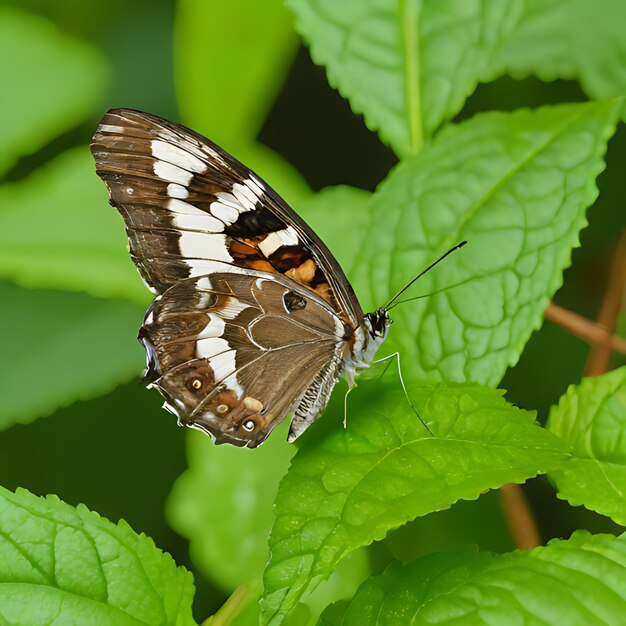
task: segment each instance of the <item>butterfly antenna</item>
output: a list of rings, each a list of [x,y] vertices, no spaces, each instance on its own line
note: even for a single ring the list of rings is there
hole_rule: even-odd
[[[462,241],[450,249],[446,252],[417,275],[398,292],[391,299],[383,308],[387,311],[400,302],[395,301],[421,277],[433,268],[450,254],[467,244],[467,241]]]
[[[461,282],[454,284],[449,285],[431,292],[400,300],[396,300],[391,308],[392,308],[398,305],[417,300],[431,297],[438,294],[449,290],[459,286],[465,283],[467,281],[461,281]]]

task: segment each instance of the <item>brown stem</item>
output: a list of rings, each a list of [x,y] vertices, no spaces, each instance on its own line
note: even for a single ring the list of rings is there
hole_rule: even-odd
[[[541,538],[536,523],[532,514],[526,497],[520,485],[511,483],[502,486],[500,492],[502,504],[511,534],[517,548],[522,549],[529,549],[541,545]]]
[[[563,308],[551,302],[545,310],[545,317],[549,320],[565,329],[580,339],[593,346],[609,344],[612,350],[619,353],[626,354],[626,340],[616,335],[612,335],[601,325],[578,314]]]
[[[626,285],[626,229],[622,229],[615,253],[613,257],[607,286],[598,317],[597,322],[608,331],[607,334],[610,338],[614,333],[618,318],[623,305],[624,296]],[[612,349],[611,340],[608,338],[604,341],[593,346],[589,353],[585,367],[584,374],[588,376],[599,375],[609,370]]]

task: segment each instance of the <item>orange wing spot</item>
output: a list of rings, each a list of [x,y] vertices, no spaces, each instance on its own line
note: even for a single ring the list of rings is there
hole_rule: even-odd
[[[221,416],[223,416],[233,411],[239,407],[240,401],[232,390],[225,389],[217,394],[215,396],[206,407],[208,410]]]
[[[314,261],[308,258],[304,263],[285,272],[285,274],[297,282],[306,286],[312,281],[316,273],[317,267]]]
[[[266,236],[262,236],[251,239],[242,239],[232,240],[229,245],[229,253],[239,266],[261,271],[276,273],[276,269],[271,263],[267,261],[258,248],[258,243]]]
[[[251,260],[246,263],[246,266],[252,269],[268,272],[276,273],[275,268],[271,264],[266,261],[262,260]]]
[[[332,303],[333,295],[330,287],[328,283],[324,282],[314,287],[314,291],[327,302]]]
[[[209,387],[214,384],[214,377],[212,368],[202,361],[195,361],[188,365],[178,370],[177,380],[184,381],[184,385],[186,389],[195,394]]]
[[[241,259],[245,259],[248,257],[259,257],[259,252],[257,248],[257,242],[252,239],[245,239],[241,238],[231,240],[229,244],[229,252],[233,258]]]

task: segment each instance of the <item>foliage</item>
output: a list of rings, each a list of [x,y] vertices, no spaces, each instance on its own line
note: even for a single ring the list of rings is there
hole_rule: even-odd
[[[55,623],[117,624],[121,626],[143,624],[163,624],[178,626],[194,624],[191,614],[193,591],[192,575],[176,566],[171,557],[157,549],[148,537],[136,534],[123,520],[115,525],[82,506],[72,508],[54,496],[39,499],[23,489],[14,493],[0,489],[0,616],[4,623],[39,624]]]
[[[276,501],[276,520],[270,540],[272,556],[265,575],[267,617],[289,611],[314,577],[328,574],[340,559],[353,549],[384,537],[388,531],[418,516],[447,508],[460,498],[475,499],[484,491],[509,482],[521,482],[534,475],[560,466],[565,456],[562,442],[534,424],[532,416],[506,404],[498,392],[473,385],[420,387],[411,390],[412,402],[423,419],[432,426],[434,436],[430,435],[407,407],[400,390],[380,393],[379,385],[368,383],[369,390],[359,389],[355,418],[346,431],[335,431],[314,444],[302,447],[281,484]]]
[[[279,431],[258,451],[214,447],[196,432],[188,434],[187,468],[176,481],[167,503],[167,520],[189,543],[189,554],[201,588],[194,601],[216,608],[228,593],[232,597],[208,624],[309,624],[333,624],[553,622],[619,624],[626,600],[625,537],[581,532],[531,551],[497,555],[484,551],[429,552],[430,542],[419,553],[401,541],[413,541],[422,517],[449,509],[450,536],[485,542],[463,511],[479,505],[484,528],[500,528],[494,499],[482,493],[548,473],[559,497],[626,525],[623,433],[626,383],[624,367],[571,387],[552,410],[546,429],[495,389],[542,323],[544,309],[560,287],[598,194],[597,178],[604,169],[607,144],[623,111],[626,71],[621,2],[604,0],[593,6],[583,0],[421,0],[286,0],[226,2],[179,0],[172,23],[174,79],[182,121],[215,139],[267,179],[319,233],[345,269],[365,309],[381,306],[420,269],[463,238],[470,244],[426,276],[406,297],[429,295],[391,310],[395,323],[380,355],[400,352],[408,398],[392,370],[362,384],[349,398],[346,430],[341,384],[324,416],[292,447]],[[65,26],[18,8],[0,8],[0,75],[11,88],[0,104],[0,278],[2,359],[0,437],[63,406],[102,396],[140,373],[142,351],[133,338],[149,297],[127,255],[122,221],[106,204],[106,191],[96,177],[86,143],[104,107],[133,104],[104,98],[110,74],[135,58],[89,34],[70,35],[77,25],[57,7],[38,8]],[[0,621],[9,623],[192,624],[192,575],[123,522],[114,525],[83,507],[0,488]],[[371,192],[342,184],[313,193],[305,179],[283,156],[259,140],[280,91],[301,67],[298,32],[336,89],[401,160]],[[576,79],[591,101],[469,115],[481,85],[502,76]],[[145,429],[145,445],[152,445],[147,408],[119,407],[128,421]],[[532,384],[523,389],[524,406],[533,409]],[[174,539],[168,547],[187,564],[185,552]],[[411,408],[409,398],[433,434],[428,433]],[[542,361],[557,361],[546,349]]]
[[[3,303],[4,324],[0,328],[0,341],[7,353],[20,356],[0,379],[0,395],[3,399],[0,415],[0,430],[16,423],[24,423],[51,412],[53,408],[106,393],[123,381],[133,378],[141,364],[141,350],[134,340],[133,324],[142,309],[129,303],[95,299],[81,294],[69,294],[52,291],[26,290],[9,283],[0,283],[0,298]],[[22,325],[31,329],[26,337],[16,334],[14,329]],[[49,365],[46,376],[36,379],[42,363]],[[93,364],[93,353],[108,355]],[[39,324],[42,309],[46,316],[46,326]],[[64,368],[54,368],[53,363],[65,362]],[[115,358],[108,357],[109,351],[115,354]],[[87,344],[91,350],[84,350]]]
[[[188,439],[189,469],[179,478],[173,488],[168,505],[169,515],[172,526],[183,535],[190,538],[191,552],[195,561],[205,574],[226,590],[231,590],[254,579],[262,569],[268,557],[267,539],[273,520],[272,507],[278,482],[285,473],[294,452],[293,446],[287,444],[284,426],[279,437],[272,438],[250,458],[250,451],[230,446],[207,447],[205,438],[196,432]],[[198,501],[198,493],[203,493],[203,498]],[[210,533],[206,532],[207,527],[212,529]]]
[[[415,267],[423,267],[459,240],[469,240],[466,250],[423,281],[424,293],[437,292],[453,284],[455,288],[438,293],[416,305],[400,307],[392,312],[396,325],[385,350],[391,352],[401,349],[408,370],[420,378],[433,377],[459,381],[467,380],[494,385],[499,382],[507,366],[515,364],[531,332],[539,326],[544,308],[562,281],[562,271],[570,262],[571,249],[578,244],[578,232],[586,224],[585,209],[597,196],[594,180],[602,168],[607,137],[613,134],[617,103],[609,102],[559,106],[509,114],[491,113],[445,128],[429,146],[394,169],[372,198],[369,233],[355,267],[355,282],[366,308],[378,307],[411,278]],[[395,207],[392,220],[388,207]]]
[[[545,80],[576,77],[584,91],[592,98],[605,98],[624,95],[626,88],[626,67],[623,61],[626,49],[620,26],[625,16],[626,6],[619,0],[601,0],[592,4],[583,0],[527,0],[523,17],[514,33],[493,57],[484,79],[488,79],[505,72],[517,77],[534,74]]]
[[[297,40],[290,17],[281,0],[270,0],[263,3],[245,2],[226,4],[217,0],[180,0],[177,11],[175,53],[178,101],[185,122],[237,155],[240,159],[273,184],[280,184],[282,196],[293,201],[307,195],[307,185],[298,173],[277,154],[255,140],[264,119],[283,81],[297,45]],[[209,65],[212,70],[210,78],[198,81]],[[242,74],[233,68],[245,68],[245,79]],[[206,39],[207,28],[211,30],[212,36]]]
[[[115,300],[127,299],[145,306],[150,298],[128,255],[124,234],[119,228],[119,221],[114,212],[97,210],[108,201],[106,191],[93,174],[92,158],[85,146],[65,152],[31,174],[27,179],[0,187],[0,264],[2,277],[31,288],[52,288],[70,291],[82,291],[94,296]],[[20,228],[25,220],[31,225],[28,229]],[[31,250],[39,250],[39,254],[33,255]]]
[[[586,379],[578,386],[572,386],[553,409],[548,422],[548,429],[566,441],[571,449],[572,457],[565,465],[551,474],[556,484],[559,496],[574,505],[582,505],[609,516],[622,525],[626,526],[626,498],[624,490],[626,483],[626,442],[623,437],[626,417],[626,368],[623,367],[602,376]]]
[[[49,21],[2,6],[0,10],[0,74],[9,93],[0,101],[0,132],[3,139],[0,151],[0,175],[5,173],[18,159],[42,147],[56,136],[86,118],[99,100],[106,84],[108,71],[104,60],[97,50],[78,41],[62,36]],[[41,101],[40,94],[46,94],[45,107]]]
[[[482,72],[496,49],[511,33],[519,20],[523,2],[516,0],[505,4],[496,0],[465,3],[405,0],[395,3],[374,0],[345,2],[298,0],[289,0],[288,4],[296,14],[298,28],[310,45],[313,60],[326,66],[330,83],[349,99],[355,112],[363,113],[368,126],[376,131],[403,157],[415,154],[440,125],[460,110],[466,98],[474,89]]]
[[[487,553],[441,553],[423,557],[406,566],[393,562],[382,575],[374,577],[362,586],[349,604],[328,608],[320,623],[326,626],[342,625],[407,624],[566,623],[575,626],[619,623],[626,609],[626,588],[623,583],[626,536],[591,535],[581,530],[566,541],[554,540],[544,547],[497,556]]]

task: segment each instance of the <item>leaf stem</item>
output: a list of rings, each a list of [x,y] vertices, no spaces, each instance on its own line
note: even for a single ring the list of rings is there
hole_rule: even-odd
[[[598,316],[597,323],[607,331],[607,336],[604,341],[596,343],[589,352],[584,372],[586,376],[593,376],[605,373],[610,368],[610,359],[613,348],[611,340],[616,327],[617,321],[623,305],[626,286],[626,229],[622,229],[616,250],[613,256],[607,287]]]
[[[398,0],[400,24],[405,62],[405,95],[406,99],[410,154],[415,154],[420,150],[423,143],[423,133],[421,99],[420,78],[419,12],[421,3],[416,0]]]
[[[260,583],[256,581],[239,586],[229,597],[216,613],[205,620],[201,626],[227,626],[235,620],[260,591]]]
[[[502,504],[511,534],[517,548],[522,549],[529,549],[541,545],[541,538],[538,528],[526,497],[520,485],[512,483],[503,485],[500,489],[501,500]]]

